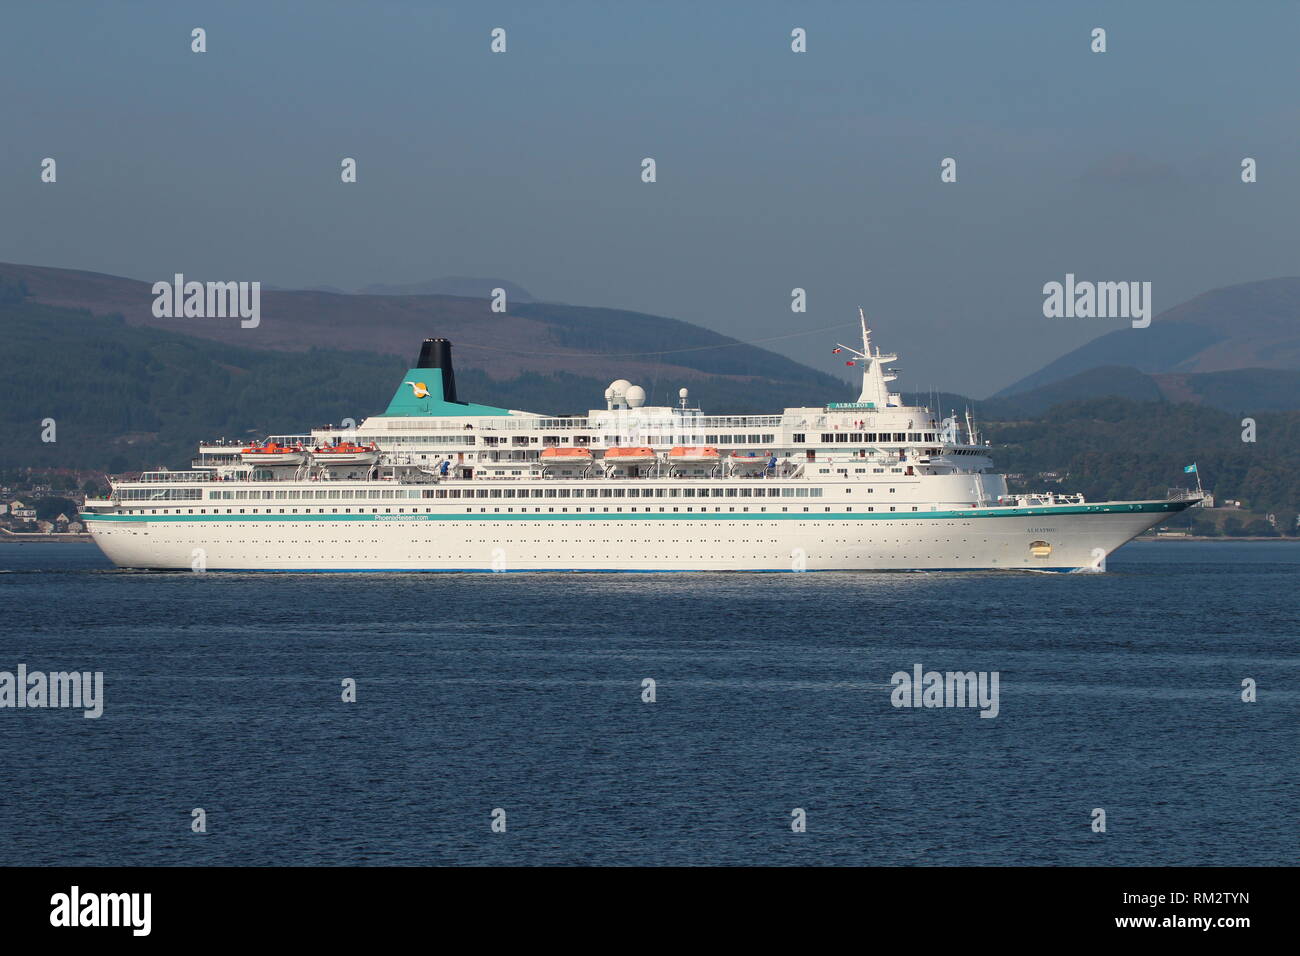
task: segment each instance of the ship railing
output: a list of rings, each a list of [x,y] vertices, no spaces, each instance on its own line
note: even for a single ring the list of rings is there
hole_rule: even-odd
[[[251,438],[240,440],[223,439],[215,440],[201,440],[198,444],[199,449],[214,448],[227,449],[274,444],[286,446],[303,445],[310,443],[313,439],[312,434],[298,434],[294,435],[271,435],[264,438]]]
[[[703,416],[689,420],[689,424],[693,427],[728,427],[732,428],[747,427],[779,426],[785,424],[796,426],[804,423],[804,419],[792,419],[787,421],[785,416],[779,415],[770,416]]]
[[[469,432],[474,434],[497,431],[542,430],[589,430],[594,427],[588,419],[523,418],[485,417],[472,422],[458,421],[388,421],[384,429],[376,431],[381,436],[386,433],[407,432]],[[323,432],[328,430],[318,429]]]
[[[313,436],[309,434],[301,434],[299,435],[276,435],[268,436],[262,444],[274,444],[284,446],[289,446],[306,445],[312,442]]]
[[[1041,492],[1039,493],[1029,493],[1011,494],[999,497],[996,501],[998,505],[1009,507],[1036,507],[1060,505],[1079,505],[1087,503],[1083,494],[1070,494],[1055,492]]]
[[[450,432],[470,431],[478,433],[525,431],[600,431],[605,428],[625,430],[635,421],[642,432],[672,431],[675,436],[682,429],[772,427],[802,427],[807,425],[807,418],[796,416],[788,417],[783,415],[662,417],[637,414],[636,410],[618,410],[596,419],[574,418],[484,417],[473,422],[411,421],[392,421],[386,423],[385,432]]]
[[[784,473],[774,473],[770,468],[758,471],[726,473],[720,469],[717,473],[697,474],[669,473],[667,469],[656,469],[656,473],[652,474],[643,473],[635,475],[617,471],[596,471],[587,476],[573,475],[568,476],[545,473],[541,473],[530,476],[509,476],[489,477],[481,480],[519,481],[523,478],[569,481],[579,480],[590,481],[631,481],[669,479],[673,481],[714,480],[728,481],[732,479],[745,481],[758,479],[789,478],[799,471],[799,467],[791,467]]]
[[[157,471],[155,472],[144,472],[134,481],[148,483],[190,483],[198,481],[213,481],[213,473],[209,471],[194,472],[190,471]]]
[[[120,477],[112,479],[115,484],[146,483],[205,483],[236,481],[293,481],[292,477],[279,478],[275,477],[265,478],[257,478],[250,474],[222,475],[210,466],[199,470],[189,471],[162,471],[141,473],[138,477]]]

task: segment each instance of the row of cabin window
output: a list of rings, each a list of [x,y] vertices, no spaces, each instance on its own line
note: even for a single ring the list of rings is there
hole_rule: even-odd
[[[684,445],[732,446],[737,445],[773,445],[777,443],[776,434],[719,435],[705,434],[662,435],[644,434],[637,436],[602,435],[602,442],[608,446],[643,443],[660,444],[674,442]],[[820,434],[820,443],[935,442],[937,437],[935,433],[866,433],[835,432]],[[519,447],[539,443],[545,446],[575,445],[589,447],[595,440],[595,436],[545,436],[540,439],[536,436],[486,436],[481,436],[483,446],[490,447],[505,445]],[[475,436],[396,436],[384,435],[358,439],[362,442],[376,441],[388,445],[412,444],[417,445],[447,444],[470,446],[477,444]],[[807,434],[797,433],[790,436],[793,444],[807,443]]]
[[[421,498],[420,488],[390,488],[372,490],[358,489],[299,490],[239,490],[213,489],[208,492],[208,500],[291,500],[314,499],[318,500],[365,499],[376,500],[400,498]],[[196,494],[187,497],[200,497]]]
[[[423,489],[424,497],[440,499],[471,498],[496,499],[543,498],[549,499],[564,498],[688,498],[813,497],[823,497],[825,489],[816,487],[755,488],[714,487],[716,488],[656,489],[622,488],[579,489],[517,489],[503,488],[481,489]],[[350,497],[345,491],[344,498]]]
[[[704,434],[669,435],[649,434],[635,435],[600,435],[600,441],[610,446],[639,442],[720,445],[770,445],[776,443],[776,434]],[[821,443],[904,442],[934,442],[938,438],[934,432],[876,433],[833,432],[820,434]],[[518,436],[484,436],[479,436],[484,446],[541,444],[546,446],[573,445],[586,446],[597,440],[595,436]],[[386,436],[375,439],[387,443],[410,443],[421,444],[440,443],[473,445],[476,439],[472,436]],[[791,436],[793,443],[806,443],[806,434],[796,433]]]
[[[448,435],[425,435],[405,436],[384,434],[380,435],[359,435],[356,440],[358,444],[367,445],[373,443],[381,443],[385,445],[396,444],[407,444],[430,445],[436,444],[461,445],[471,446],[476,444],[476,437],[472,435],[464,435],[459,433]],[[495,441],[486,443],[495,444]]]
[[[834,433],[822,433],[820,437],[822,443],[861,443],[890,442],[933,442],[937,439],[935,433],[859,433],[838,432]],[[804,436],[794,435],[794,441],[801,441]]]
[[[121,500],[193,500],[202,498],[202,489],[196,488],[139,488],[123,489],[116,493]]]
[[[605,435],[600,437],[605,445],[616,446],[626,443],[636,444],[644,442],[659,443],[676,442],[684,445],[695,444],[722,445],[773,444],[776,440],[775,434],[711,434],[665,435],[651,433],[638,436]],[[509,444],[519,446],[539,443],[538,436],[482,436],[483,444],[490,447],[503,444]],[[596,436],[574,435],[571,440],[568,436],[544,436],[540,442],[548,447],[571,444],[589,446]]]
[[[481,489],[410,488],[385,489],[271,490],[237,490],[213,489],[208,492],[209,500],[376,500],[415,498],[457,498],[466,497],[489,498],[611,498],[666,497],[670,498],[715,497],[821,497],[824,489],[801,487],[733,487],[703,488],[545,488],[523,489],[503,488]],[[122,500],[194,500],[202,497],[202,489],[123,489],[120,493]]]
[[[668,511],[675,513],[692,513],[696,510],[690,506],[681,508],[660,506],[656,510],[661,513]],[[651,512],[656,509],[649,507],[641,507],[640,512]],[[874,506],[867,506],[864,510],[869,513],[876,511]],[[610,507],[601,507],[598,512],[604,513],[610,512]],[[574,507],[572,512],[581,513],[585,510],[580,507]],[[697,509],[702,513],[710,510],[706,505]],[[897,506],[888,506],[888,512],[897,512]],[[556,513],[556,507],[549,507],[545,509],[549,513]],[[558,510],[562,513],[569,513],[569,507],[562,507]],[[500,513],[503,509],[499,507],[493,507],[492,513]],[[522,507],[518,509],[520,513],[528,513],[528,507]],[[854,510],[851,505],[842,510],[850,513]],[[598,508],[588,507],[586,512],[597,512]],[[638,512],[638,507],[630,507],[628,511],[634,513]],[[911,506],[910,511],[915,512],[920,511],[918,506]],[[488,509],[480,506],[477,512],[486,513]],[[624,509],[616,506],[613,512],[622,513]],[[741,512],[750,513],[750,507],[742,507]],[[723,509],[716,505],[711,511],[719,512]],[[513,513],[516,509],[507,507],[505,513]],[[757,510],[761,513],[766,513],[768,508],[762,507]],[[789,507],[781,507],[781,513],[789,512]],[[475,509],[467,506],[466,513],[473,513]],[[728,507],[727,512],[736,512],[736,507]],[[801,511],[809,512],[811,508],[804,506]],[[542,508],[534,507],[532,512],[540,512]],[[823,511],[831,512],[832,508],[828,505]]]
[[[549,488],[517,489],[511,488],[449,489],[445,488],[293,490],[252,491],[209,490],[209,500],[375,500],[413,498],[603,498],[784,497],[823,497],[824,489],[817,487],[753,487],[731,486],[704,488]],[[201,497],[201,489],[165,489],[169,494],[149,500],[191,500]],[[151,489],[125,489],[121,492],[123,500],[139,500],[158,493]],[[874,493],[875,488],[867,488],[868,493]]]
[[[273,514],[300,513],[300,508],[287,509],[283,508],[274,509],[244,508],[233,509],[226,507],[224,514]],[[341,512],[338,507],[328,509],[301,508],[302,513],[326,513],[337,514]],[[208,509],[204,508],[199,508],[197,514],[220,514],[224,512],[219,508]],[[410,514],[431,513],[432,509],[427,508],[423,509],[411,507]],[[694,511],[694,507],[688,506],[683,509],[676,507],[671,507],[671,512],[677,513],[680,509],[690,514]],[[366,508],[358,507],[355,512],[361,514],[366,513]],[[343,513],[348,514],[353,513],[353,508],[343,508]],[[383,513],[389,514],[393,513],[393,509],[388,507],[383,509]],[[866,506],[865,512],[875,512],[874,506]],[[528,513],[528,507],[519,507],[519,513]],[[652,508],[648,506],[639,509],[644,512],[651,512]],[[703,512],[710,511],[707,506],[701,506],[698,511]],[[195,508],[188,508],[186,514],[196,514]],[[584,509],[580,507],[574,507],[573,511],[580,514]],[[551,514],[556,511],[555,507],[549,507],[545,510]],[[842,509],[847,512],[853,512],[853,505]],[[587,512],[597,512],[597,507],[588,507]],[[610,507],[601,507],[600,512],[610,512]],[[379,513],[380,508],[370,508],[370,513]],[[569,507],[563,507],[559,510],[564,513],[569,512]],[[895,506],[889,506],[888,510],[893,513],[897,510]],[[515,508],[506,508],[506,513],[514,513]],[[406,508],[398,508],[397,513],[406,513]],[[717,512],[721,511],[721,506],[715,506],[712,511]],[[665,512],[666,508],[660,505],[657,512]],[[493,513],[499,513],[502,509],[494,506]],[[623,507],[616,507],[615,512],[619,513],[623,512]],[[149,513],[154,514],[159,513],[157,509],[149,509]],[[532,512],[541,512],[541,507],[534,507]],[[919,510],[918,506],[912,506],[911,511],[915,512]],[[742,507],[741,512],[747,512],[751,510],[747,507]],[[759,512],[767,512],[767,507],[760,507]],[[781,512],[789,512],[789,507],[782,507]],[[637,512],[638,508],[630,507],[629,512]],[[832,507],[828,506],[823,509],[827,512],[832,511]],[[479,512],[486,512],[487,508],[479,507]],[[728,512],[734,512],[736,507],[729,507]],[[163,514],[173,513],[164,508]],[[465,510],[472,513],[474,508],[470,507]],[[174,513],[179,515],[181,509],[177,508]],[[802,510],[806,512],[810,510],[806,505]],[[145,509],[141,508],[139,513],[143,513]]]
[[[480,489],[426,489],[423,495],[427,498],[621,498],[764,497],[822,497],[824,489],[815,487],[774,487],[654,488],[566,488],[526,489],[502,488]]]

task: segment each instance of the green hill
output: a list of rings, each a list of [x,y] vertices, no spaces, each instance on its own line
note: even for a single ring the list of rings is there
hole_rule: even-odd
[[[125,322],[120,316],[95,316],[85,310],[50,306],[27,300],[19,283],[0,285],[0,469],[31,467],[121,471],[187,465],[200,438],[240,438],[300,432],[348,417],[358,421],[385,408],[398,379],[418,353],[419,339],[414,337],[405,356],[315,348],[290,352],[240,347]],[[557,414],[582,413],[601,402],[607,379],[564,372],[523,371],[503,381],[458,361],[457,376],[461,397],[502,406]],[[733,375],[745,376],[759,349],[720,350],[725,373],[691,382],[691,399],[716,412],[759,412],[805,401],[810,387],[820,393],[813,400],[843,399],[834,380],[807,370],[807,383],[754,379],[738,390]],[[643,382],[651,402],[676,404],[676,385],[648,379]],[[600,344],[615,347],[641,346],[648,332],[635,325],[626,338],[605,332]],[[57,442],[42,442],[42,420],[55,420]],[[576,335],[595,336],[595,325],[570,329]]]
[[[199,438],[238,437],[301,431],[305,425],[335,422],[383,407],[406,364],[389,356],[316,350],[291,355],[234,348],[157,330],[128,327],[122,320],[39,304],[0,304],[0,426],[0,467],[63,467],[120,471],[160,465],[179,467],[189,462]],[[42,442],[42,420],[55,420],[56,442]]]
[[[495,405],[511,404],[510,395],[533,394],[547,383],[583,386],[543,388],[543,397],[554,395],[556,402],[535,400],[527,405],[538,411],[585,410],[601,402],[605,387],[617,378],[642,386],[655,403],[687,386],[706,410],[738,412],[852,397],[846,382],[783,356],[681,320],[617,309],[511,301],[506,313],[492,313],[484,299],[441,294],[357,295],[298,290],[263,291],[259,325],[245,329],[234,319],[182,319],[153,316],[151,283],[112,275],[0,262],[0,288],[21,289],[24,303],[83,311],[98,316],[120,314],[128,327],[186,336],[237,349],[284,352],[284,362],[299,362],[308,348],[391,355],[407,366],[423,338],[437,334],[455,343],[458,381],[507,383],[467,396]],[[515,380],[530,375],[539,376],[521,384]]]
[[[993,442],[999,470],[1026,475],[1022,484],[1039,489],[1043,483],[1033,477],[1045,472],[1058,472],[1065,490],[1081,492],[1094,501],[1110,498],[1164,498],[1167,488],[1194,484],[1181,468],[1196,461],[1206,487],[1215,491],[1219,498],[1239,498],[1256,510],[1296,513],[1300,506],[1300,411],[1261,413],[1255,417],[1257,441],[1242,442],[1242,416],[1194,405],[1106,398],[1060,404],[1031,421],[986,422],[984,435]]]

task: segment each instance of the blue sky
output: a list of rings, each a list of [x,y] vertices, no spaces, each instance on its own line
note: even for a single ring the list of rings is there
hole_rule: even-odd
[[[903,386],[987,394],[1125,321],[1044,319],[1041,286],[1070,272],[1087,279],[1152,281],[1156,312],[1212,287],[1296,273],[1300,5],[1292,3],[534,3],[41,3],[6,8],[0,42],[5,135],[0,142],[0,260],[99,271],[152,280],[174,274],[290,285],[401,283],[448,275],[501,275],[543,298],[673,315],[751,341],[849,321],[865,305],[884,347],[902,352]],[[829,371],[842,371],[825,333],[773,341],[770,347]],[[58,159],[58,184],[39,183],[40,159]],[[1240,183],[1241,157],[1257,158],[1260,182]],[[809,312],[790,313],[790,288],[808,289]],[[358,159],[359,182],[339,182],[342,157]],[[489,53],[489,31],[507,29],[508,53]],[[957,158],[958,183],[939,182],[939,161]],[[208,53],[190,53],[190,29],[207,29]],[[790,52],[791,28],[808,30],[808,53]],[[1089,32],[1108,30],[1108,53],[1090,53]],[[640,182],[642,157],[656,158],[659,182]]]

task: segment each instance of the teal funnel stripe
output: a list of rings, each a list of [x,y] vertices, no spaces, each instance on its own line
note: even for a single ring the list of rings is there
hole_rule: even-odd
[[[443,397],[442,369],[412,368],[405,374],[383,416],[504,416],[510,414],[507,409],[470,403],[448,402]]]

